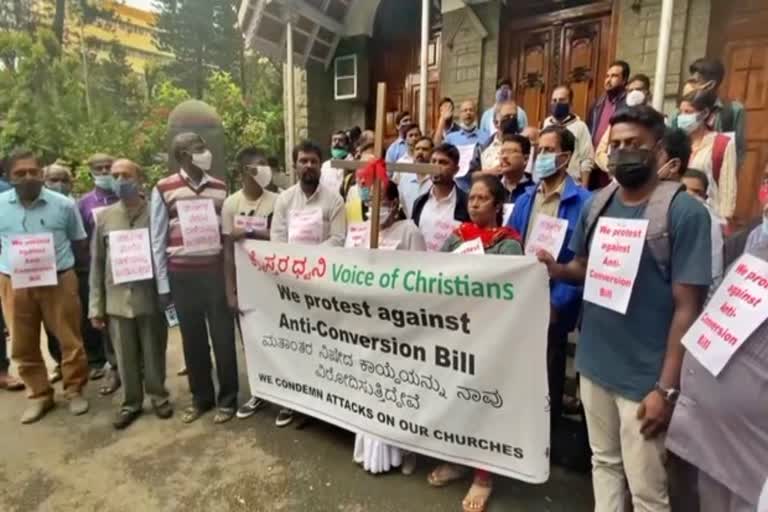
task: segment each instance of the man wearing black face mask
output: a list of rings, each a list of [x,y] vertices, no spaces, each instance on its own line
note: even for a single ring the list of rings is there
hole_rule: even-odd
[[[540,252],[537,256],[548,268],[551,277],[576,283],[586,282],[581,335],[576,357],[576,366],[581,375],[581,391],[593,455],[593,485],[597,512],[623,510],[623,496],[628,483],[635,510],[670,511],[665,461],[664,435],[679,391],[681,366],[684,349],[680,340],[699,314],[711,280],[710,216],[699,202],[681,191],[677,183],[663,182],[658,177],[661,140],[665,132],[664,116],[646,105],[622,110],[611,119],[611,164],[617,182],[598,193],[586,204],[572,238],[571,248],[577,256],[569,264],[557,264],[548,254]],[[622,219],[647,220],[647,234],[638,247],[627,240],[644,232],[628,226]],[[618,306],[616,295],[630,296],[625,308]],[[590,252],[611,253],[610,257],[589,259]],[[639,256],[639,264],[629,265],[630,254]],[[601,291],[599,295],[588,293],[592,285]],[[592,244],[599,234],[602,240]],[[596,226],[601,219],[603,230]]]
[[[467,174],[457,179],[457,185],[464,191],[469,190],[472,180],[472,174],[479,171],[501,177],[505,171],[501,166],[500,156],[504,135],[515,135],[520,133],[521,129],[518,116],[518,106],[514,101],[508,100],[496,105],[494,125],[498,129],[485,142],[477,145]]]
[[[573,91],[566,83],[555,88],[552,94],[551,115],[543,123],[544,129],[555,124],[566,128],[574,135],[576,142],[576,147],[567,169],[568,174],[578,183],[585,187],[588,182],[590,173],[594,164],[594,149],[588,127],[579,117],[571,111],[573,100]]]

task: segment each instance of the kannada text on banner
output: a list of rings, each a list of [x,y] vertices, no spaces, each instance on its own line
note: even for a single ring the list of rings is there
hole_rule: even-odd
[[[488,256],[494,264],[477,265],[477,259],[439,253],[421,259],[405,251],[358,251],[335,248],[246,241],[237,245],[236,256],[239,304],[245,315],[241,319],[251,391],[256,395],[353,431],[364,432],[409,450],[534,483],[548,480],[549,421],[545,355],[549,307],[548,278],[544,266],[529,257]]]

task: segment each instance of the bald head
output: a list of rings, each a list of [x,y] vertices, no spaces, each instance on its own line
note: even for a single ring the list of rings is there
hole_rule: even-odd
[[[121,179],[125,181],[133,181],[140,182],[143,177],[143,173],[141,167],[134,162],[128,159],[118,159],[112,164],[111,169],[112,177],[116,180]]]
[[[93,173],[97,175],[107,174],[109,173],[109,169],[115,159],[112,156],[105,153],[95,153],[88,159],[87,163]]]
[[[477,110],[475,102],[472,100],[465,100],[460,104],[459,113],[459,117],[462,127],[466,129],[471,128],[476,124],[477,118]]]

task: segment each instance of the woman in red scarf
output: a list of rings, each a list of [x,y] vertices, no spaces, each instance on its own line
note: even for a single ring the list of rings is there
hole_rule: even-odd
[[[458,227],[446,241],[441,252],[453,252],[463,244],[476,239],[481,239],[485,254],[518,255],[523,255],[520,235],[515,230],[503,226],[503,209],[506,192],[500,180],[495,176],[478,174],[474,180],[469,196],[468,207],[471,222],[465,223]]]
[[[441,252],[454,252],[465,243],[478,239],[482,242],[483,249],[486,254],[511,255],[523,255],[520,235],[514,230],[503,226],[503,208],[506,192],[499,179],[495,176],[478,174],[474,180],[469,196],[468,209],[471,222],[461,224],[445,242]],[[474,481],[462,503],[464,512],[484,512],[491,494],[493,482],[491,474],[484,470],[474,469]],[[428,481],[432,486],[441,487],[461,478],[466,474],[467,468],[445,462],[429,474]]]

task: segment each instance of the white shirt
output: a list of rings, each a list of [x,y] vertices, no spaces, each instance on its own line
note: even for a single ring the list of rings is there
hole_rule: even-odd
[[[346,234],[346,220],[344,204],[340,194],[320,185],[311,197],[307,197],[301,188],[300,184],[296,184],[286,190],[279,195],[275,203],[273,218],[270,235],[271,241],[287,243],[290,212],[294,210],[300,210],[314,208],[322,209],[323,231],[322,239],[325,245],[329,245],[343,247]]]
[[[459,224],[454,218],[457,201],[456,187],[453,187],[452,191],[447,197],[440,199],[436,198],[434,188],[429,192],[429,197],[422,210],[419,222],[419,228],[424,237],[428,252],[439,252],[442,248],[442,246],[452,232]]]
[[[728,218],[734,215],[737,197],[736,151],[735,142],[731,139],[725,150],[722,166],[720,170],[719,182],[714,178],[713,163],[713,152],[716,133],[712,132],[704,137],[699,148],[693,152],[688,168],[697,169],[705,173],[709,179],[708,202],[719,216],[723,218]]]
[[[331,160],[326,160],[321,167],[321,171],[320,184],[331,190],[338,192],[340,191],[344,175],[344,169],[338,169],[331,166]]]
[[[420,229],[409,219],[394,222],[390,227],[380,232],[380,238],[387,240],[400,240],[397,250],[415,251],[426,251],[426,244]]]
[[[222,233],[226,235],[231,234],[234,226],[236,216],[240,215],[244,216],[269,217],[273,212],[275,203],[278,195],[268,190],[263,190],[262,195],[255,201],[249,200],[241,189],[228,197],[224,202],[222,208]]]
[[[570,176],[576,180],[580,181],[581,177],[581,172],[590,172],[594,165],[595,157],[595,153],[591,135],[588,127],[577,115],[564,126],[574,135],[576,142],[576,146],[573,154],[570,160],[567,171]],[[550,116],[543,123],[544,128],[556,124],[554,117]]]
[[[398,184],[400,202],[406,214],[407,218],[412,219],[413,206],[416,199],[430,190],[432,186],[432,181],[429,175],[421,176],[414,173],[397,173],[394,179]]]

